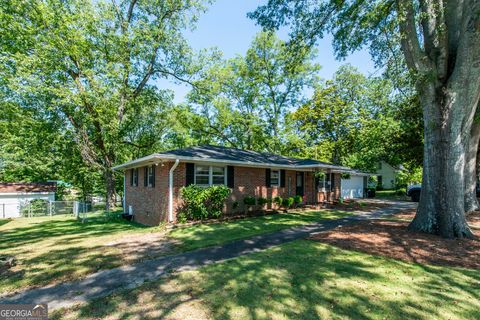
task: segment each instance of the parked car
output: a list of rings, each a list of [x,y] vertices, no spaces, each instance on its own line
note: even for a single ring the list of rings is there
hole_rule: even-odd
[[[415,185],[411,185],[407,187],[407,196],[411,197],[411,200],[414,202],[419,202],[421,190],[421,184],[417,184]],[[477,184],[476,189],[476,193],[477,197],[480,197],[480,184]]]
[[[409,196],[413,202],[419,202],[421,190],[421,184],[417,184],[415,185],[411,185],[407,187],[407,196]]]

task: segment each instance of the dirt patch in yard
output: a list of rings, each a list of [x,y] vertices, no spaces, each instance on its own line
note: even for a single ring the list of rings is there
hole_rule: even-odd
[[[373,221],[362,221],[352,225],[342,226],[329,231],[314,235],[309,239],[330,244],[344,249],[353,250],[375,255],[379,255],[416,263],[435,265],[455,266],[476,269],[480,269],[480,240],[460,239],[447,240],[437,236],[407,231],[408,221],[375,220]],[[480,237],[480,229],[472,228],[477,237]]]
[[[175,252],[175,247],[181,243],[177,241],[167,238],[164,233],[146,233],[144,234],[135,234],[124,236],[106,244],[107,247],[114,247],[120,250],[124,260],[128,262],[150,260],[160,256]]]

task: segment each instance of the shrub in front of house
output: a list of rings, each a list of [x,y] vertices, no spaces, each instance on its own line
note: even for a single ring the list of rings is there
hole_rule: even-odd
[[[257,200],[257,204],[261,207],[263,208],[268,202],[268,199],[263,197],[258,197]]]
[[[233,211],[234,210],[238,209],[239,205],[239,203],[240,202],[237,201],[233,202],[232,207]]]
[[[295,206],[297,206],[302,203],[303,199],[302,196],[298,195],[297,195],[293,197]]]
[[[231,191],[225,186],[220,186],[200,187],[195,185],[192,185],[181,188],[181,197],[183,201],[183,206],[179,209],[178,218],[179,222],[185,222],[191,220],[202,220],[220,217],[223,213],[223,209],[225,202]]]
[[[256,199],[252,196],[245,196],[243,200],[244,204],[248,206],[252,206],[256,204]]]
[[[278,206],[280,206],[278,207],[282,206],[283,199],[279,196],[277,196],[273,198],[273,202]]]
[[[282,202],[282,206],[286,209],[290,208],[294,203],[294,198],[292,197],[288,197],[290,198],[284,198]]]

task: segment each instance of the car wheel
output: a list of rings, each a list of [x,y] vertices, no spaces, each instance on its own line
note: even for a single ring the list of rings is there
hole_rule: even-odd
[[[414,191],[416,192],[412,192],[411,195],[411,200],[414,202],[419,202],[420,196],[420,192],[418,191]]]

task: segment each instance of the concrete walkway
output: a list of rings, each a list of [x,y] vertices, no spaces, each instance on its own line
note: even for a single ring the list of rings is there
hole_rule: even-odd
[[[189,270],[210,264],[220,262],[243,255],[263,250],[271,247],[307,237],[314,233],[325,231],[341,225],[350,224],[360,220],[372,219],[391,214],[407,209],[415,208],[415,204],[408,202],[391,202],[391,206],[371,212],[339,219],[322,221],[312,224],[300,226],[272,233],[235,241],[224,245],[200,249],[193,251],[164,257],[135,264],[98,272],[78,281],[29,290],[22,292],[10,297],[1,298],[0,303],[48,303],[50,310],[70,306],[77,303],[88,301],[92,299],[104,296],[121,289],[130,289],[140,286],[143,282],[153,280],[165,275],[172,271],[180,271]]]

